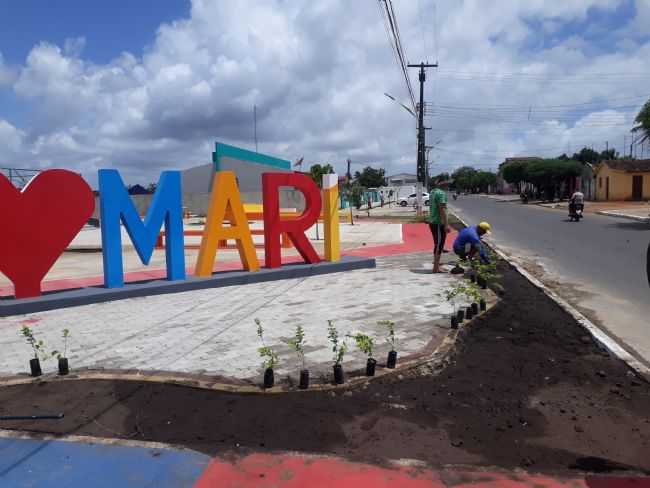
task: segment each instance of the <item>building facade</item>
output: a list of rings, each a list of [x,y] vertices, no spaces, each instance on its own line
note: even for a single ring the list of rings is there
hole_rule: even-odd
[[[595,182],[596,200],[603,201],[613,200],[614,201],[637,201],[650,200],[650,159],[644,160],[617,160],[603,161],[597,165],[595,172]]]

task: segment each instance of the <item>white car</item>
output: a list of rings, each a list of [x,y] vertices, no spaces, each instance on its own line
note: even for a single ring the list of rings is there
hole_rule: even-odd
[[[416,205],[416,193],[412,193],[406,197],[401,197],[399,200],[399,205],[403,207],[410,205]],[[423,205],[429,205],[429,194],[423,191],[422,196]]]

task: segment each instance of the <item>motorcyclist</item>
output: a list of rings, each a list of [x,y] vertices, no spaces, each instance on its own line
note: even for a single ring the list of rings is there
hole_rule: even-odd
[[[569,201],[569,215],[575,215],[578,210],[584,211],[584,194],[578,190],[576,190],[571,197]]]

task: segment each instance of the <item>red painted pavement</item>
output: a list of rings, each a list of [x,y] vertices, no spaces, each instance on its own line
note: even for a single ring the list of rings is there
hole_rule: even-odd
[[[428,251],[432,251],[433,243],[431,234],[427,224],[402,224],[402,243],[396,244],[373,246],[366,246],[342,251],[342,255],[369,257],[377,257]],[[104,281],[103,276],[95,276],[91,277],[70,278],[46,281],[42,283],[41,288],[43,292],[98,286],[102,286]],[[160,279],[164,279],[166,275],[166,269],[149,269],[125,273],[125,282],[133,282]],[[214,267],[214,272],[231,271],[244,269],[239,261],[223,262],[217,261]],[[0,286],[0,296],[12,296],[14,292],[13,285]],[[303,262],[301,256],[284,256],[282,259],[283,263]],[[447,238],[445,248],[450,249],[457,232],[452,232]],[[187,268],[188,275],[193,275],[194,267]]]
[[[521,472],[509,472],[493,469],[478,469],[446,467],[436,471],[419,468],[400,468],[390,469],[366,464],[352,463],[338,458],[318,457],[304,457],[296,454],[288,455],[252,454],[242,458],[228,461],[220,459],[214,459],[197,482],[194,488],[303,488],[358,488],[362,487],[383,488],[444,488],[448,487],[463,488],[506,488],[525,487],[548,488],[599,488],[603,487],[620,488],[637,488],[650,486],[650,478],[546,475]]]

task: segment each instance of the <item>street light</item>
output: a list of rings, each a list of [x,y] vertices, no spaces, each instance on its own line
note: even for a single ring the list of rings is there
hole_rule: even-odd
[[[409,108],[405,105],[398,101],[397,100],[396,98],[391,95],[387,93],[384,93],[385,96],[399,104],[401,106],[410,113],[413,117],[417,118],[416,114]]]

